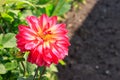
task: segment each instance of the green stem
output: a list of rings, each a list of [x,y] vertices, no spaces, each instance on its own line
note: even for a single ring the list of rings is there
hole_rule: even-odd
[[[22,60],[21,63],[21,64],[23,68],[23,74],[25,77],[25,72],[26,72],[24,63],[23,62]]]
[[[45,72],[46,68],[44,66],[43,69],[40,73],[40,75],[38,79],[39,80],[41,80],[42,76]]]
[[[3,29],[1,25],[0,28],[3,34],[5,34],[4,30]]]
[[[36,77],[38,73],[39,67],[40,66],[38,66],[35,72],[35,74],[33,80],[35,80]]]

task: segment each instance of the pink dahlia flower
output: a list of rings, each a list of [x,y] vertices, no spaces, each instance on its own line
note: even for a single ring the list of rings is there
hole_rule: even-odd
[[[28,56],[28,61],[35,64],[39,66],[48,66],[52,63],[53,63],[57,64],[59,60],[64,59],[65,56],[68,55],[68,48],[70,44],[68,38],[66,34],[67,34],[67,30],[65,29],[66,25],[64,24],[57,24],[56,21],[57,23],[57,18],[56,16],[50,17],[46,16],[48,15],[43,14],[42,16],[38,18],[34,16],[28,16],[26,19],[29,25],[27,26],[23,25],[19,25],[19,32],[16,36],[17,40],[17,46],[20,50],[22,52],[28,51],[30,52]]]

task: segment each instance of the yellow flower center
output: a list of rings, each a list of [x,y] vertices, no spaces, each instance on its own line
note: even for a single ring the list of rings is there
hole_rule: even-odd
[[[52,35],[51,31],[46,31],[44,32],[38,32],[39,37],[42,39],[44,40],[42,41],[46,41],[51,40],[53,35]]]

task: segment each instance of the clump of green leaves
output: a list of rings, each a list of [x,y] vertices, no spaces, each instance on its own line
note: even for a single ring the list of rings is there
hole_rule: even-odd
[[[26,59],[28,52],[24,53],[26,54],[24,55],[21,53],[19,51],[16,47],[16,41],[15,36],[18,31],[18,25],[21,24],[26,24],[26,21],[24,20],[26,16],[31,15],[39,16],[42,14],[46,14],[49,16],[51,16],[56,15],[60,17],[64,15],[64,14],[70,10],[73,1],[75,0],[0,0],[0,80],[32,80],[34,76],[33,76],[35,73],[36,65],[34,65],[30,63],[27,62]],[[45,72],[47,74],[42,77],[43,79],[44,80],[57,80],[57,76],[56,76],[55,72],[58,72],[56,67],[55,65],[51,65],[49,69],[48,67]],[[65,62],[61,61],[59,62],[63,65],[65,65]],[[42,69],[43,68],[40,68],[38,74],[39,75]],[[82,0],[81,0],[79,1],[84,1]]]

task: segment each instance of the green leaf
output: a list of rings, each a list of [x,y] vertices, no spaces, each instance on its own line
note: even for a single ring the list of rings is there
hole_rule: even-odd
[[[0,74],[0,80],[3,80],[2,76]]]
[[[44,76],[40,79],[43,80],[52,80],[48,78],[48,76]]]
[[[18,15],[20,11],[21,10],[11,10],[13,9],[9,10],[9,12],[14,13],[12,14]]]
[[[51,64],[49,68],[47,68],[48,71],[53,72],[58,72],[57,68],[55,64]]]
[[[16,8],[23,8],[24,6],[22,5],[27,4],[26,6],[31,6],[35,8],[35,5],[30,2],[26,0],[17,0],[16,4]]]
[[[62,65],[66,65],[66,64],[63,60],[59,60],[59,63]]]
[[[58,80],[58,78],[55,72],[47,72],[43,77],[43,79],[41,80]]]
[[[21,4],[27,4],[34,7],[34,5],[28,1],[26,0],[5,0],[5,4],[15,3],[19,4],[23,3]]]
[[[15,62],[9,62],[5,64],[6,71],[7,70],[12,70],[16,68],[17,66],[17,62],[13,61]]]
[[[16,80],[33,80],[34,77],[31,75],[29,76],[26,77],[28,78],[20,77]],[[37,80],[36,78],[35,80]]]
[[[42,80],[58,80],[56,74],[56,72],[58,72],[57,68],[55,64],[51,64],[53,65],[50,65],[49,69],[47,66],[46,70],[46,74],[44,75]]]
[[[0,34],[0,45],[2,42],[3,34]]]
[[[36,65],[34,64],[32,64],[28,62],[26,62],[26,68],[29,75],[35,74],[34,73],[34,69],[35,71]]]
[[[34,77],[31,75],[29,76],[28,76],[26,80],[33,80]]]
[[[31,3],[29,1],[23,0],[19,0],[19,2],[25,3],[35,8],[35,6]]]
[[[61,15],[68,11],[70,9],[70,5],[67,1],[63,0],[58,0],[57,5],[56,3],[55,8],[52,15]]]
[[[14,18],[8,14],[6,13],[1,13],[2,18],[7,21],[12,22],[14,21]]]
[[[3,47],[2,42],[3,34],[0,34],[0,49],[4,48]]]
[[[50,4],[46,6],[45,11],[46,9],[46,14],[49,16],[51,16],[53,11],[54,5],[52,4]]]
[[[22,77],[20,77],[16,80],[27,80]]]
[[[4,6],[0,5],[0,13],[4,12],[3,11],[3,7]]]
[[[49,80],[58,80],[58,78],[56,74],[55,73],[51,73],[51,77],[50,75]]]
[[[24,12],[23,10],[23,14],[20,16],[20,20],[25,20],[23,19],[29,15],[33,15],[32,10],[25,10]]]
[[[5,0],[5,4],[8,4],[17,2],[17,0]]]
[[[79,0],[81,3],[86,4],[86,0]]]
[[[71,5],[69,3],[65,3],[61,8],[58,14],[58,15],[62,15],[68,11],[70,10]]]
[[[34,64],[30,64],[32,63],[27,62],[27,59],[29,52],[25,52],[24,58],[25,60],[25,62],[24,62],[28,75],[30,75],[34,74],[34,69],[35,71],[36,65]]]
[[[4,65],[2,64],[0,64],[0,74],[5,74],[7,72]]]
[[[45,4],[49,3],[51,0],[40,0],[38,4],[42,5]]]
[[[12,48],[16,46],[16,42],[15,35],[14,33],[8,33],[4,35],[2,40],[2,44],[4,48]]]

